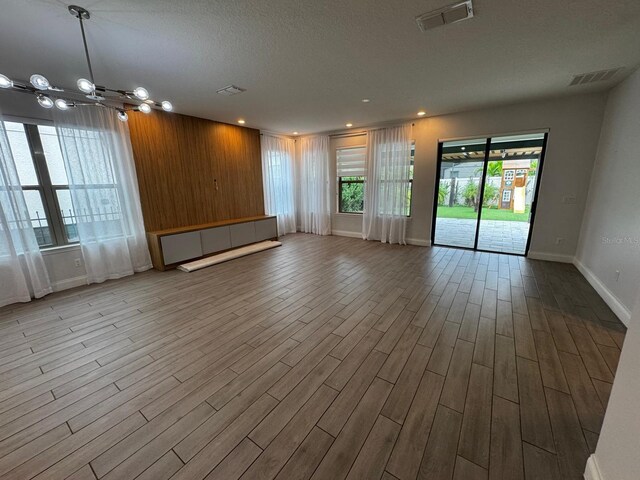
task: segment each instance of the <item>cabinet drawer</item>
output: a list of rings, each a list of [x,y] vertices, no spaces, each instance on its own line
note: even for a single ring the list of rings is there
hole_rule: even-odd
[[[203,255],[200,236],[200,232],[190,232],[165,236],[161,237],[162,251],[164,264],[167,265],[190,259],[200,257]]]
[[[231,245],[230,226],[223,226],[200,231],[202,244],[202,250],[204,255],[224,250],[230,249]]]
[[[255,222],[255,231],[256,241],[261,241],[277,237],[277,222],[275,218],[269,218],[271,219],[260,220]]]
[[[230,226],[231,245],[234,247],[245,245],[252,243],[256,241],[255,229],[254,222],[248,222],[244,223],[236,224]]]

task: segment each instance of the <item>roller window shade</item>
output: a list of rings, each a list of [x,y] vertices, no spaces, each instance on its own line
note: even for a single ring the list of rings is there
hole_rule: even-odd
[[[366,147],[355,147],[351,148],[337,149],[337,177],[362,177],[366,176]]]

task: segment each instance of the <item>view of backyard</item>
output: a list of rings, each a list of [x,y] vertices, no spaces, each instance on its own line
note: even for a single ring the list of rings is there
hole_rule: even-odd
[[[529,220],[530,206],[526,206],[525,213],[515,213],[510,210],[500,209],[484,206],[482,212],[482,220],[492,220],[511,221],[526,222]],[[443,206],[439,206],[437,210],[437,218],[443,218],[472,219],[477,219],[478,215],[477,211],[474,210],[474,207],[457,205],[452,207]]]

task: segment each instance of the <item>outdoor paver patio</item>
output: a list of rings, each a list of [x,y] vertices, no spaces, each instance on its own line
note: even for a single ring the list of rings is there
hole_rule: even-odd
[[[478,244],[478,249],[506,253],[524,254],[529,230],[529,222],[509,221],[481,220]],[[436,218],[435,243],[441,245],[456,246],[460,247],[473,248],[475,235],[476,219]]]

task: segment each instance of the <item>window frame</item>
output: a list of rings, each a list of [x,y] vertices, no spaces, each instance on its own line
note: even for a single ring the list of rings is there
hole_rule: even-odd
[[[343,150],[358,149],[365,148],[365,158],[364,162],[365,166],[365,173],[367,165],[366,155],[366,144],[362,145],[354,145],[339,147],[335,147],[335,159],[337,183],[337,188],[336,192],[337,198],[337,214],[348,215],[362,215],[363,211],[343,211],[342,190],[342,184],[356,184],[360,183],[364,185],[367,179],[367,175],[361,176],[347,176],[345,177],[338,175],[337,169],[338,165],[338,151]],[[362,178],[362,180],[343,180],[343,178]],[[364,187],[363,190],[363,197],[362,201],[364,209]]]
[[[343,184],[363,184],[363,187],[366,180],[366,176],[358,177],[346,177],[338,176],[338,192],[337,190],[338,197],[338,213],[345,214],[362,215],[364,211],[344,211],[343,207],[342,188]],[[362,178],[362,180],[343,180],[343,178]],[[362,201],[364,206],[364,188],[363,191],[363,197]]]
[[[21,185],[22,191],[38,191],[43,205],[44,211],[43,213],[47,221],[52,241],[52,245],[39,245],[40,250],[43,250],[70,245],[76,245],[78,241],[68,241],[56,191],[61,190],[69,190],[69,185],[53,185],[50,176],[38,128],[38,124],[21,121],[17,121],[13,123],[19,123],[23,126],[35,171],[39,185]]]

